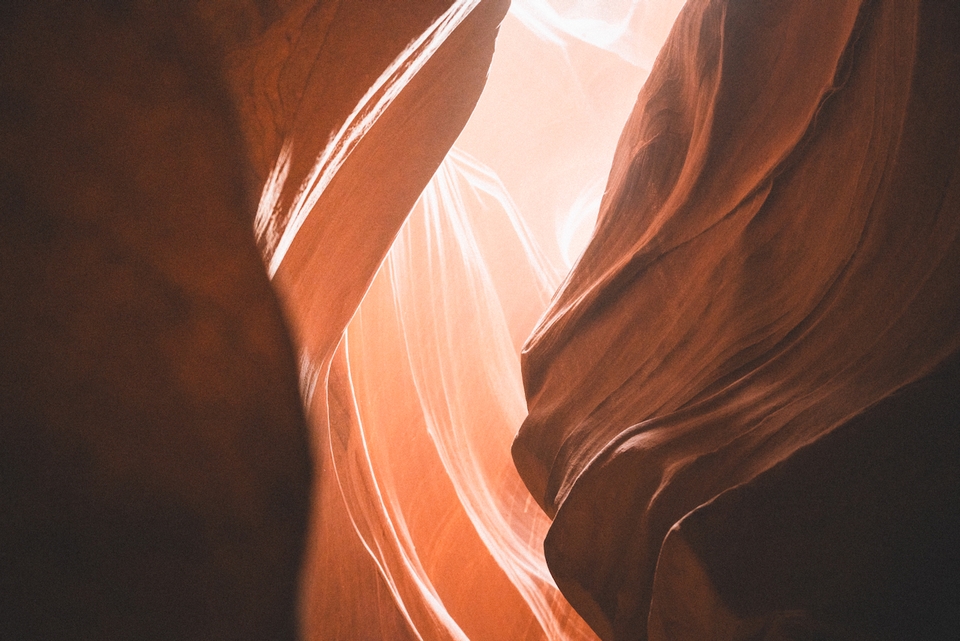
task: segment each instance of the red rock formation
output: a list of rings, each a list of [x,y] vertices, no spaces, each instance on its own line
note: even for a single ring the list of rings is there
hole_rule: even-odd
[[[0,478],[0,556],[0,637],[14,639],[154,638],[158,639],[293,638],[299,561],[308,507],[311,467],[291,345],[250,231],[252,208],[243,144],[200,24],[187,5],[37,2],[5,4],[0,22],[0,177],[0,268],[3,272],[0,330]]]
[[[376,555],[368,550],[344,496],[351,494],[337,474],[333,453],[344,447],[358,419],[345,358],[332,358],[344,331],[411,208],[463,126],[483,88],[498,26],[508,3],[490,0],[483,2],[445,2],[417,7],[387,3],[373,11],[366,3],[343,3],[329,27],[319,54],[290,126],[277,137],[289,141],[270,148],[282,157],[272,176],[286,175],[275,195],[261,239],[276,285],[290,315],[296,340],[310,369],[304,376],[314,388],[308,402],[315,434],[314,453],[321,469],[314,498],[314,522],[304,568],[303,619],[306,639],[416,638],[421,633],[434,638],[449,638],[448,622],[437,616],[429,603],[409,596],[417,587],[405,586],[406,601],[399,596]],[[343,123],[377,110],[376,102],[395,89],[402,89],[368,129],[357,128],[361,135],[339,165],[324,154],[338,146]],[[261,118],[283,84],[256,91],[247,112]],[[313,185],[322,185],[307,209],[299,206]],[[346,478],[362,483],[364,468],[359,463]],[[417,70],[417,74],[391,85],[406,69]],[[291,160],[283,161],[284,144],[293,150]],[[368,97],[369,111],[353,110]],[[392,78],[380,75],[396,61]],[[377,42],[371,54],[363,53],[370,42]],[[285,42],[283,34],[272,36],[271,42]],[[379,91],[367,93],[382,80],[386,81]],[[426,32],[432,39],[416,40]]]
[[[958,480],[958,378],[946,364],[960,346],[960,173],[960,13],[952,4],[928,1],[898,2],[771,3],[706,0],[688,3],[673,29],[622,136],[593,239],[524,352],[524,373],[530,413],[513,447],[518,469],[536,498],[555,519],[545,543],[548,563],[565,595],[604,639],[850,638],[927,638],[956,633]]]
[[[509,203],[487,169],[462,152],[452,151],[412,212],[352,321],[338,350],[328,389],[330,400],[329,430],[321,432],[329,462],[328,507],[321,511],[329,534],[324,552],[339,578],[335,583],[327,579],[333,572],[316,572],[319,597],[310,599],[345,638],[355,638],[358,629],[373,632],[399,610],[406,620],[391,626],[390,638],[491,640],[514,639],[586,640],[595,638],[558,593],[543,560],[542,544],[549,522],[525,489],[509,457],[510,444],[525,413],[517,353],[511,338],[511,323],[523,314],[508,314],[496,288],[496,260],[508,265],[528,304],[545,308],[546,287],[533,272],[522,229],[515,228]],[[377,570],[368,586],[360,569]],[[330,522],[330,513],[343,514],[339,523]],[[318,387],[311,405],[320,408]]]
[[[415,199],[451,145],[478,97],[506,2],[97,2],[82,4],[47,1],[0,6],[0,418],[0,635],[4,638],[294,638],[300,573],[304,638],[540,637],[547,629],[587,637],[534,564],[509,576],[525,558],[494,559],[464,487],[441,477],[453,444],[426,438],[434,410],[470,412],[502,428],[496,385],[423,401],[422,378],[437,369],[451,329],[477,321],[483,306],[453,310],[439,330],[419,306],[421,292],[471,264],[461,241],[429,244],[430,230],[406,243],[406,267],[424,282],[379,282],[352,328],[353,350],[337,345]],[[545,543],[559,587],[603,638],[954,638],[960,522],[958,346],[960,34],[957,8],[931,0],[805,3],[702,0],[685,9],[624,131],[593,243],[569,278],[524,356],[530,414],[514,447],[519,471],[554,522]],[[390,522],[350,511],[372,497],[412,511],[398,537],[434,564],[397,578],[371,543]],[[501,484],[499,515],[528,511],[493,449],[502,441],[473,430],[473,473]],[[305,363],[316,437],[309,444],[296,387],[295,356],[257,250],[265,254]],[[371,460],[399,478],[387,499],[364,485]],[[364,411],[386,414],[379,443],[358,443]],[[540,523],[531,517],[512,532],[533,535]],[[474,598],[463,573],[491,590]],[[311,446],[319,471],[310,504]],[[403,374],[378,380],[384,362]],[[399,349],[414,334],[423,350]]]
[[[268,181],[278,208],[266,213],[266,231],[283,234],[285,217],[316,160],[381,73],[405,48],[454,6],[462,19],[350,153],[318,200],[299,212],[311,215],[272,266],[300,344],[324,368],[403,219],[459,131],[480,92],[504,2],[460,3],[303,2],[7,3],[0,14],[0,203],[0,268],[5,273],[0,310],[0,398],[2,402],[0,572],[0,635],[4,638],[292,638],[312,468],[290,342],[251,233],[257,192]],[[306,636],[325,639],[405,634],[403,621],[371,620],[374,632],[358,626],[336,604],[355,595],[358,614],[381,587],[369,556],[331,544],[326,527],[344,516],[334,510],[315,519],[305,595],[316,598],[317,585],[329,586],[306,614]],[[335,568],[315,560],[331,547],[338,569],[357,575],[373,592],[339,593]],[[329,497],[321,478],[314,509]],[[284,177],[270,170],[281,156]],[[267,232],[261,247],[274,257]]]

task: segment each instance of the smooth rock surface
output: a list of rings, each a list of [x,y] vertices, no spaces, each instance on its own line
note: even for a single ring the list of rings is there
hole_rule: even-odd
[[[0,637],[14,639],[292,639],[296,637],[298,574],[307,520],[312,469],[291,343],[250,230],[256,194],[250,183],[243,140],[201,19],[189,3],[7,3],[0,21],[0,269],[4,273],[0,306],[0,523]]]
[[[0,10],[0,268],[5,272],[0,302],[0,475],[2,482],[0,541],[0,637],[23,639],[123,638],[184,639],[401,638],[410,632],[363,548],[351,548],[338,490],[323,485],[327,393],[321,392],[317,438],[309,438],[298,391],[297,350],[325,367],[400,225],[458,133],[482,88],[504,2],[480,2],[362,138],[299,230],[275,276],[285,314],[269,284],[261,254],[273,255],[269,233],[253,239],[257,203],[281,156],[287,162],[266,231],[282,234],[291,205],[320,155],[380,74],[454,3],[450,2],[196,2],[10,2]],[[376,598],[386,599],[383,618],[362,618]],[[357,576],[364,590],[340,592],[344,575]]]
[[[960,346],[960,179],[957,172],[960,148],[960,18],[954,5],[937,2],[735,2],[689,1],[673,28],[622,136],[593,239],[525,349],[523,366],[530,413],[513,447],[523,480],[554,521],[545,543],[547,560],[563,593],[604,639],[647,639],[651,600],[657,607],[649,638],[749,638],[761,628],[776,638],[795,623],[815,636],[825,629],[838,638],[901,638],[957,629],[945,605],[957,590],[957,572],[945,570],[926,609],[900,603],[907,584],[872,590],[875,581],[919,580],[920,567],[957,567],[952,534],[958,485],[954,378],[939,379],[937,394],[919,392]],[[814,481],[805,450],[823,466],[820,502],[807,496],[834,533],[803,524],[793,494]],[[802,579],[772,558],[750,556],[759,543],[787,557],[808,558],[820,574]],[[903,538],[909,549],[893,554],[875,549],[855,558],[841,552],[860,542],[867,546],[892,545]],[[687,611],[706,617],[699,633],[670,626]],[[692,578],[690,602],[676,601],[685,581],[657,568],[663,563]],[[889,477],[912,465],[920,471],[890,489]],[[760,505],[747,499],[762,488],[772,496]],[[726,531],[755,523],[751,538]],[[916,457],[893,455],[918,440]]]

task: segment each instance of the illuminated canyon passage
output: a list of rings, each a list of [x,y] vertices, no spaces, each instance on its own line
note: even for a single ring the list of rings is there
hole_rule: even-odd
[[[417,0],[101,0],[84,3],[37,0],[0,6],[0,639],[579,640],[883,640],[960,639],[960,5],[942,0]]]

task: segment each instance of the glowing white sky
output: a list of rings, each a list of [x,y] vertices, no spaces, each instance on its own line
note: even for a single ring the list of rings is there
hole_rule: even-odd
[[[676,0],[656,2],[631,1],[515,0],[500,30],[487,85],[474,113],[456,145],[488,166],[499,176],[546,255],[559,270],[566,271],[589,238],[619,135],[655,56],[683,3]]]

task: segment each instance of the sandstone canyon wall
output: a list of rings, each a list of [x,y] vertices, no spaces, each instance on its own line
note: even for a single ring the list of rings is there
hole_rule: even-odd
[[[506,0],[68,2],[40,1],[0,6],[0,517],[0,639],[343,639],[953,639],[960,599],[960,390],[958,384],[960,245],[960,10],[932,0],[836,0],[829,3],[690,0],[659,50],[679,3],[515,0],[513,18],[529,32],[505,42],[536,76],[493,87],[512,109],[479,105],[480,116],[510,138],[535,128],[554,138],[511,153],[476,123],[453,145],[481,96]],[[628,83],[651,71],[623,130],[606,186],[576,183],[604,167],[605,108],[624,93],[588,83]],[[550,237],[557,214],[579,217],[603,191],[592,241],[559,285],[570,244]],[[522,96],[519,89],[556,78],[570,83]],[[555,77],[538,55],[545,47],[557,58]],[[545,309],[521,356],[518,347]]]
[[[525,349],[523,369],[530,412],[514,445],[514,458],[531,492],[554,519],[545,543],[548,563],[563,592],[603,639],[952,638],[958,628],[958,405],[960,174],[960,14],[954,4],[935,2],[772,3],[707,1],[687,2],[622,134],[593,238]]]
[[[255,195],[248,185],[244,146],[198,16],[183,4],[65,3],[5,3],[0,20],[0,105],[2,317],[2,389],[0,636],[11,639],[152,638],[295,638],[293,609],[311,477],[304,418],[299,405],[294,356],[278,304],[266,278],[249,229]]]
[[[311,596],[314,551],[337,542],[323,539],[322,517],[307,534],[310,497],[323,501],[323,456],[315,460],[298,393],[297,360],[281,310],[266,277],[261,255],[289,305],[284,311],[299,349],[326,363],[400,224],[464,123],[482,87],[504,2],[350,3],[346,2],[6,3],[2,9],[2,101],[2,416],[2,638],[295,638],[301,587]],[[308,294],[291,295],[302,284],[274,259],[281,244],[288,265],[313,265]],[[349,638],[392,637],[388,625],[370,634],[333,608]],[[311,608],[303,608],[302,636],[335,639],[334,628],[315,628]],[[386,98],[371,88],[390,66],[403,79]],[[363,608],[369,594],[337,590],[326,598]],[[340,133],[340,153],[324,165],[324,149]],[[287,221],[298,213],[312,216],[285,237]],[[263,189],[273,206],[257,216],[257,197]],[[313,580],[336,587],[339,576],[323,575]],[[361,576],[371,560],[366,555],[354,570]],[[304,306],[314,309],[311,323],[302,323]],[[323,189],[310,189],[319,174]]]

